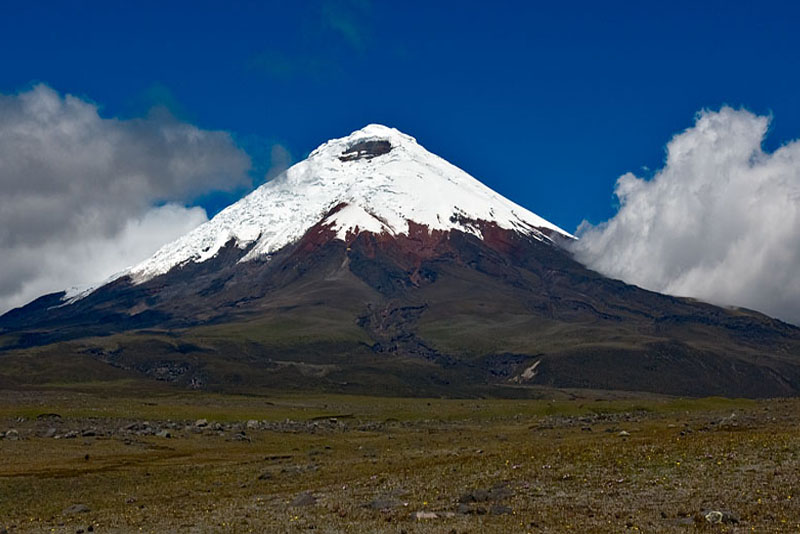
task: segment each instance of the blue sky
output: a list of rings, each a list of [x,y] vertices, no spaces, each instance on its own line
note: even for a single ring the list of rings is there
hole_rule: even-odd
[[[327,138],[342,136],[372,121],[398,127],[502,193],[571,231],[585,218],[596,224],[614,214],[613,182],[626,171],[642,174],[663,164],[665,143],[676,133],[691,126],[695,112],[727,104],[774,116],[768,143],[774,146],[796,137],[800,129],[800,37],[797,4],[726,2],[651,3],[647,2],[429,2],[309,1],[299,2],[123,2],[23,3],[5,7],[0,23],[0,93],[15,93],[38,81],[98,103],[103,117],[141,117],[154,105],[165,105],[177,116],[202,128],[229,130],[254,159],[256,180],[269,168],[270,148],[276,142],[287,148],[295,161]],[[243,190],[233,194],[204,196],[200,201],[213,213]]]
[[[20,2],[3,5],[0,27],[0,313],[48,292],[94,284],[144,259],[264,181],[278,167],[299,160],[321,143],[375,122],[396,127],[504,195],[567,230],[580,230],[574,257],[601,273],[661,292],[754,308],[800,324],[800,91],[800,4],[793,2],[523,2],[308,0],[292,2]]]

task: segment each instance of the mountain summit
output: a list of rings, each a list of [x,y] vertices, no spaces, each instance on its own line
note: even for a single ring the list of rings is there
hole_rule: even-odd
[[[496,193],[463,171],[421,147],[414,138],[386,126],[372,124],[343,138],[328,141],[312,152],[309,157],[222,211],[210,221],[176,241],[165,246],[151,258],[124,273],[137,282],[143,282],[188,262],[202,262],[213,257],[226,245],[232,242],[239,248],[248,250],[242,261],[268,257],[288,245],[299,240],[315,225],[328,230],[334,238],[350,242],[362,231],[395,236],[456,230],[482,237],[482,227],[490,225],[527,234],[539,239],[554,235],[571,238],[570,234],[542,218]]]
[[[466,173],[422,148],[413,138],[384,126],[372,125],[322,145],[302,161],[148,259],[97,288],[78,295],[50,294],[0,317],[0,357],[14,365],[0,366],[0,385],[83,380],[157,379],[185,387],[255,393],[279,389],[401,395],[494,396],[538,396],[552,387],[644,391],[681,395],[780,396],[800,393],[800,329],[749,310],[721,308],[696,301],[657,294],[601,276],[575,261],[560,244],[574,238],[567,232],[487,188]]]

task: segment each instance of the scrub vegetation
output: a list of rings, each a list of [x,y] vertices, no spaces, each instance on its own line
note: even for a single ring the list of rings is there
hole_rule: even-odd
[[[186,392],[151,383],[123,382],[57,386],[1,392],[0,402],[0,531],[15,532],[365,532],[390,533],[571,532],[792,532],[800,529],[797,488],[800,464],[800,400],[765,400],[687,399],[542,389],[540,400],[439,399],[287,394],[240,396]]]

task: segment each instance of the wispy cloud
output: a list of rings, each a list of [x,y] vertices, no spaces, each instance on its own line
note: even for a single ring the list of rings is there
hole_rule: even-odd
[[[618,179],[615,191],[620,203],[619,211],[611,220],[596,226],[583,222],[578,231],[580,238],[574,249],[577,258],[598,271],[653,290],[679,295],[696,297],[716,303],[749,307],[800,324],[800,158],[800,141],[789,142],[770,154],[761,148],[769,126],[769,118],[725,107],[718,111],[704,111],[698,114],[694,126],[675,136],[668,144],[666,164],[649,181],[628,173]]]
[[[276,144],[271,147],[270,160],[270,166],[265,175],[265,180],[268,181],[278,176],[289,168],[292,163],[292,156],[287,148],[280,144]]]
[[[163,83],[157,81],[149,84],[140,92],[128,101],[127,108],[131,115],[143,115],[161,109],[165,110],[174,117],[186,121],[191,121],[196,120],[196,116],[187,109],[180,101],[175,94],[172,89]]]
[[[369,0],[330,0],[322,3],[321,12],[323,24],[334,31],[354,49],[362,52],[368,43],[370,29],[367,20],[371,12],[372,5]]]
[[[306,78],[317,81],[321,81],[342,73],[347,64],[352,63],[354,56],[359,57],[364,55],[372,39],[372,4],[370,0],[323,0],[311,3],[308,17],[301,21],[297,33],[298,41],[267,47],[247,60],[247,66],[250,70],[261,72],[277,80],[285,81],[297,78]]]
[[[321,81],[340,71],[339,63],[327,59],[320,55],[303,52],[290,52],[286,50],[272,48],[264,50],[250,58],[248,62],[248,69],[263,73],[274,79],[281,81],[287,81],[299,78],[310,79],[316,81]]]

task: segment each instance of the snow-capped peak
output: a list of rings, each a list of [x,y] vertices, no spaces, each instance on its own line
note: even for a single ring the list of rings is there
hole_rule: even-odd
[[[315,224],[322,222],[334,229],[339,239],[365,231],[395,235],[408,233],[410,220],[432,230],[459,230],[480,236],[480,232],[469,221],[486,221],[502,228],[530,234],[545,240],[542,230],[572,237],[567,232],[496,193],[463,171],[421,147],[414,138],[383,125],[371,124],[345,137],[328,141],[317,148],[307,158],[222,211],[209,221],[174,242],[163,247],[150,258],[125,272],[138,284],[191,261],[202,262],[212,257],[232,239],[239,248],[252,247],[242,261],[265,257],[298,240]]]

